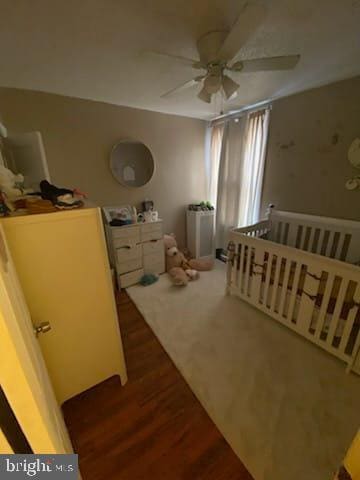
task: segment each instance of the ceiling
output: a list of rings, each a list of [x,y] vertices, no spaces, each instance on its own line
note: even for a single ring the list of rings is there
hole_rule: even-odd
[[[0,45],[1,53],[0,86],[31,89],[163,112],[201,118],[211,118],[219,114],[221,110],[230,111],[265,100],[282,96],[360,74],[360,0],[257,0],[267,6],[267,17],[263,24],[240,50],[236,59],[240,59],[301,53],[301,59],[296,68],[289,72],[263,72],[231,75],[241,86],[237,98],[224,104],[218,97],[210,106],[196,98],[199,85],[182,92],[171,98],[161,99],[161,94],[199,74],[199,70],[164,59],[149,59],[143,52],[150,49],[197,59],[196,39],[209,30],[230,28],[245,2],[241,0],[76,0],[71,2],[56,0],[0,0]]]

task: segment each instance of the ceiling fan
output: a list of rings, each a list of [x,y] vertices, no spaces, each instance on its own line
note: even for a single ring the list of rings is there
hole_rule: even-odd
[[[205,70],[204,74],[199,75],[161,95],[162,98],[170,97],[178,92],[198,84],[202,83],[202,87],[197,98],[210,104],[212,96],[221,90],[227,100],[234,98],[240,85],[229,76],[227,72],[235,73],[264,71],[269,70],[289,70],[294,68],[300,59],[300,55],[294,55],[259,58],[232,62],[232,60],[251,35],[265,19],[265,8],[257,4],[246,2],[233,26],[230,31],[212,31],[200,37],[196,44],[199,55],[199,60],[190,59],[185,57],[156,52],[146,52],[152,55],[165,57],[182,63],[195,69]]]

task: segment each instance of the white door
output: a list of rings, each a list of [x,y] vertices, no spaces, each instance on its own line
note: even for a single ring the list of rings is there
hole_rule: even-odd
[[[30,316],[6,242],[2,226],[0,224],[0,384],[15,415],[34,453],[73,453],[71,444],[60,409],[55,398],[39,346],[35,336]]]

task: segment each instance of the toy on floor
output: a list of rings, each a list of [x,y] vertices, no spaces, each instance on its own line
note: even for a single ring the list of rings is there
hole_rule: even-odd
[[[164,242],[166,258],[166,269],[172,280],[175,285],[183,286],[187,285],[189,280],[196,280],[199,276],[199,271],[207,271],[213,268],[213,260],[191,259],[187,260],[182,252],[178,250],[176,239],[174,234],[169,235],[164,235]]]
[[[159,279],[157,275],[153,274],[149,273],[151,274],[145,274],[141,277],[140,282],[140,284],[144,286],[148,286],[158,281],[158,279]]]

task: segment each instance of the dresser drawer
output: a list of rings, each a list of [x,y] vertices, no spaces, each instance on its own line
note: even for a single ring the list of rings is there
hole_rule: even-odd
[[[141,229],[141,230],[143,233],[147,233],[158,229],[162,230],[162,222],[145,222],[140,225]]]
[[[132,227],[124,227],[112,228],[112,234],[114,249],[125,245],[132,245],[140,242],[140,226],[136,226]]]
[[[162,253],[164,256],[164,243],[162,237],[161,239],[150,241],[143,244],[143,255],[147,255],[155,253]]]
[[[150,265],[146,268],[144,268],[144,273],[149,274],[160,274],[164,273],[165,270],[164,263],[156,263]]]
[[[164,254],[156,253],[154,254],[147,255],[143,257],[143,266],[145,273],[163,273],[165,270],[165,261]]]
[[[120,274],[126,273],[135,270],[139,269],[143,266],[143,262],[141,257],[135,259],[126,261],[121,263],[117,263],[116,266],[117,273]]]
[[[159,229],[148,232],[142,232],[141,235],[141,241],[144,242],[149,242],[149,241],[162,239],[163,235],[162,233],[162,229],[161,228]]]
[[[155,240],[159,239],[163,237],[162,228],[162,222],[148,222],[150,223],[142,224],[141,227],[141,241],[144,242]]]
[[[118,280],[119,288],[126,288],[139,282],[144,273],[144,269],[139,269],[126,274],[120,275],[118,276]]]
[[[127,247],[129,246],[118,248],[116,250],[116,255],[117,261],[118,263],[127,262],[127,261],[141,258],[142,254],[142,246],[140,245],[133,245],[135,246]]]

